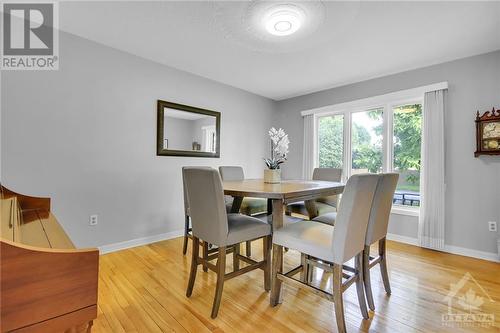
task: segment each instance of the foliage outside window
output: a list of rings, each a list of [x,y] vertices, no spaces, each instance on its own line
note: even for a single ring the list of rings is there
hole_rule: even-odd
[[[395,203],[406,205],[420,205],[420,181],[421,159],[422,115],[422,104],[409,104],[393,108],[393,146],[394,154],[393,165],[394,171],[400,173],[397,189],[401,194],[397,199]]]
[[[352,169],[351,174],[371,172],[369,173],[377,173],[382,172],[383,150],[383,109],[376,109],[363,112],[357,112],[352,114],[352,127],[351,131],[352,159],[351,165]]]
[[[394,201],[395,204],[410,206],[420,206],[420,185],[422,118],[422,103],[411,103],[389,108],[379,108],[351,113],[351,135],[349,144],[350,150],[347,155],[350,160],[351,169],[345,176],[365,172],[379,173],[385,170],[397,172],[400,176]],[[347,120],[344,113],[334,114],[335,115],[319,116],[318,121],[318,157],[319,167],[325,167],[344,168],[345,164],[344,157],[344,150],[347,146],[344,140],[344,124]],[[383,118],[386,109],[392,117],[392,130],[383,124],[389,117]],[[383,162],[385,157],[392,152],[387,167]],[[393,138],[388,138],[391,132]]]
[[[343,168],[343,147],[344,143],[343,137],[344,115],[334,115],[332,116],[327,116],[319,118],[318,125],[318,129],[319,167],[326,168]]]

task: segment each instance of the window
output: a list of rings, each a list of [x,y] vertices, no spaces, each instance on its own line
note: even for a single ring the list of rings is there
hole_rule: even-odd
[[[357,112],[352,114],[351,141],[351,174],[366,173],[366,172],[377,173],[382,172],[383,150],[383,109],[375,109],[362,112]]]
[[[202,144],[203,151],[210,152],[216,152],[216,132],[215,125],[212,125],[208,126],[203,126],[202,129],[204,133]]]
[[[318,120],[318,143],[319,167],[328,168],[343,168],[343,148],[344,142],[343,137],[344,115],[333,115],[331,116],[320,117]]]
[[[327,167],[343,168],[346,179],[354,174],[366,172],[376,173],[385,172],[396,172],[400,174],[396,192],[393,201],[398,213],[415,215],[420,204],[420,172],[422,124],[422,98],[400,102],[385,101],[379,105],[364,108],[359,106],[350,107],[343,110],[321,113],[316,116],[317,150],[316,166]]]
[[[422,104],[405,104],[393,108],[393,170],[400,174],[394,203],[409,206],[420,206],[420,184],[421,150],[421,138],[422,134],[421,130],[422,120]]]

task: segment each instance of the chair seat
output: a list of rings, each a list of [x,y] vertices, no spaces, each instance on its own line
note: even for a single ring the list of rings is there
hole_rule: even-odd
[[[273,243],[279,245],[304,253],[329,262],[333,262],[333,253],[332,244],[334,227],[323,223],[312,221],[300,221],[276,230],[273,234]]]
[[[336,207],[333,206],[329,204],[322,202],[316,201],[315,204],[316,207],[319,215],[328,214],[326,213],[336,212]],[[308,216],[308,213],[304,202],[299,202],[288,205],[288,209],[293,213],[297,213],[303,215]]]
[[[327,213],[316,217],[312,220],[334,226],[337,215],[337,213],[335,212],[330,212],[332,213]]]
[[[271,227],[269,224],[262,221],[260,219],[241,214],[228,214],[228,234],[225,246],[226,245],[231,245],[255,239],[266,236],[271,234]]]
[[[242,202],[240,210],[241,213],[247,215],[252,215],[250,216],[261,214],[267,212],[267,199],[263,198],[259,198],[245,197]],[[226,201],[226,212],[230,213],[233,201],[231,197],[231,199]]]

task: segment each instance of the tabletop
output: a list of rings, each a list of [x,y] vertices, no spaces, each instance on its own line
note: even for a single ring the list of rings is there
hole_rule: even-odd
[[[236,197],[256,197],[272,199],[281,199],[285,201],[291,201],[295,199],[306,200],[311,197],[326,196],[338,194],[342,192],[344,188],[344,184],[339,182],[333,182],[314,180],[315,181],[293,180],[285,180],[280,183],[276,184],[265,183],[262,179],[247,179],[240,181],[223,181],[224,194]]]

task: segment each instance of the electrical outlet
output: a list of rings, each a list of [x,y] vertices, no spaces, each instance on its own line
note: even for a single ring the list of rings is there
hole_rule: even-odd
[[[497,222],[495,221],[489,221],[488,223],[488,227],[490,232],[496,232],[497,230]]]
[[[98,215],[91,215],[89,220],[89,224],[90,226],[94,226],[98,224]]]

